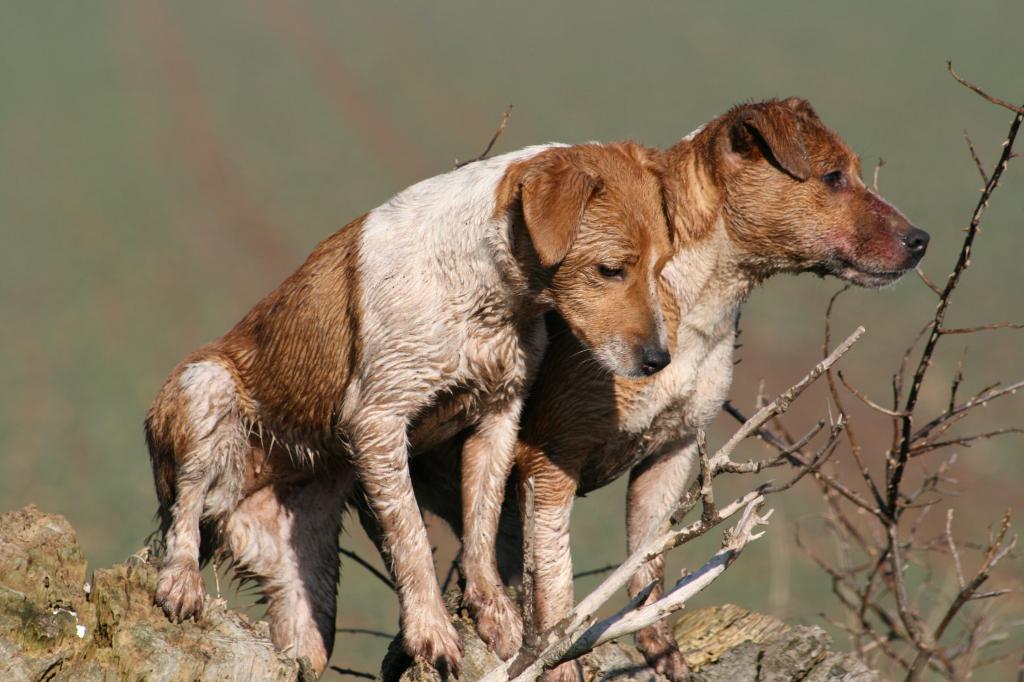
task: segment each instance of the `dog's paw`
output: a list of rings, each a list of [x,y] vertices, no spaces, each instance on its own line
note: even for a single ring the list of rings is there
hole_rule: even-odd
[[[171,563],[161,569],[158,578],[155,600],[172,622],[181,622],[192,617],[199,618],[202,612],[205,598],[205,589],[202,577],[197,566]]]
[[[581,664],[576,660],[565,662],[545,672],[542,676],[543,682],[583,682],[584,679]]]
[[[419,658],[428,662],[444,676],[458,674],[463,654],[461,640],[441,604],[429,611],[423,609],[403,617],[402,628],[404,647],[407,653],[415,659]]]
[[[497,587],[486,590],[480,590],[467,587],[464,602],[476,622],[478,634],[491,651],[498,655],[503,660],[507,660],[516,654],[522,645],[523,637],[523,622],[518,610],[505,591]]]
[[[643,654],[649,666],[673,682],[685,682],[690,679],[689,669],[683,656],[669,630],[667,625],[662,621],[656,625],[640,630],[636,637],[638,648]]]

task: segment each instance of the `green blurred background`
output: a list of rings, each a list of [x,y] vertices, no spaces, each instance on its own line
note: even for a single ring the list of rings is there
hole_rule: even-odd
[[[961,74],[1013,102],[1024,95],[1020,61],[1024,5],[1019,2],[722,3],[610,2],[404,3],[254,2],[8,2],[0,8],[0,403],[0,510],[32,503],[70,518],[93,565],[111,564],[137,549],[151,528],[155,502],[141,428],[144,412],[166,373],[191,349],[227,330],[260,296],[280,282],[321,238],[404,187],[480,152],[509,102],[516,106],[497,152],[551,140],[570,142],[632,138],[664,147],[737,102],[774,96],[805,96],[863,157],[866,175],[880,156],[882,192],[934,238],[923,268],[940,283],[952,264],[981,183],[962,139],[966,127],[986,164],[994,162],[1011,116],[958,86],[944,70],[950,58]],[[771,503],[777,510],[771,529],[698,603],[735,602],[797,622],[819,623],[839,616],[827,579],[794,545],[796,525],[834,555],[821,526],[822,503],[809,481]],[[799,378],[820,353],[822,313],[836,281],[780,277],[755,294],[746,308],[734,401],[749,408],[760,379],[775,393]],[[1024,168],[1012,165],[989,212],[968,275],[953,304],[951,325],[1024,318],[1020,295]],[[836,335],[864,323],[869,333],[844,363],[846,376],[879,401],[888,401],[890,376],[902,349],[933,310],[934,297],[916,277],[885,291],[852,291],[837,305]],[[1006,507],[1021,513],[1021,438],[964,449],[958,463],[957,531],[976,540]],[[966,391],[1024,376],[1020,334],[1005,331],[945,340],[923,401],[925,411],[942,409],[959,350],[968,343]],[[574,519],[573,553],[579,570],[623,557],[623,482],[580,501]],[[396,631],[397,607],[392,595],[357,565],[345,563],[338,627]],[[374,671],[388,642],[371,636],[342,634],[332,662]],[[987,408],[965,431],[1021,424],[1022,396]],[[825,394],[818,389],[798,405],[789,421],[797,431],[825,413]],[[675,552],[670,575],[701,562],[719,540],[710,538]],[[888,437],[887,426],[846,396],[869,446]],[[452,537],[432,523],[442,572],[455,550]],[[1018,555],[1008,561],[999,583],[1019,587],[1023,564]],[[363,536],[350,524],[344,544],[377,561]],[[1018,655],[974,679],[1007,679]],[[1020,600],[1002,603],[1009,620],[1022,620]],[[937,592],[947,576],[911,576]],[[733,425],[723,416],[711,436],[719,444]],[[766,455],[759,444],[747,443],[740,457]],[[1019,623],[1004,651],[1021,645]]]

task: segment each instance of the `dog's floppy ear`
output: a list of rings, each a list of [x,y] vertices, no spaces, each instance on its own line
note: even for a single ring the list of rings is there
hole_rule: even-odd
[[[581,222],[586,205],[595,192],[601,187],[602,181],[574,163],[570,155],[555,149],[541,153],[518,170],[515,182],[522,207],[523,218],[535,250],[542,266],[550,268],[559,265],[567,254],[574,240]]]
[[[737,112],[730,131],[731,151],[747,158],[756,147],[768,161],[774,163],[797,180],[804,181],[810,177],[811,168],[803,138],[801,123],[802,115],[813,114],[809,104],[802,100],[792,98],[782,103],[773,103],[745,108]]]

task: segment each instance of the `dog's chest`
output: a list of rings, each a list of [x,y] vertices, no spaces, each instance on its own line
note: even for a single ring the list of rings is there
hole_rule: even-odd
[[[732,377],[733,333],[731,321],[725,319],[710,336],[681,324],[670,365],[652,378],[637,382],[620,381],[617,385],[619,426],[613,437],[591,455],[581,474],[581,492],[586,492],[608,484],[643,459],[687,439],[713,419],[726,396]]]
[[[546,341],[543,322],[539,318],[524,325],[505,320],[477,307],[475,315],[468,315],[462,329],[466,343],[445,373],[442,387],[414,422],[411,429],[411,442],[416,450],[432,447],[452,438],[460,431],[476,424],[487,414],[506,409],[508,405],[521,400],[534,374]]]

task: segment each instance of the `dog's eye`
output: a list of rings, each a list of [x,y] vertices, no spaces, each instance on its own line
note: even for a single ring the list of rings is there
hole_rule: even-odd
[[[615,265],[598,264],[598,270],[601,276],[610,279],[622,279],[624,275],[624,267]]]
[[[846,177],[842,171],[837,170],[828,173],[822,176],[822,181],[829,187],[833,189],[840,189],[846,185]]]

